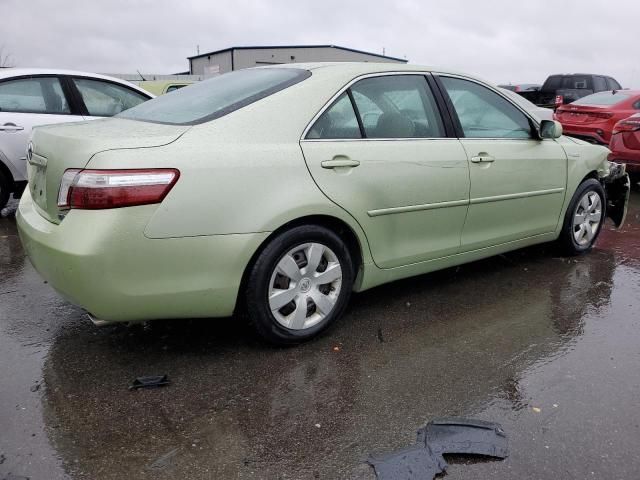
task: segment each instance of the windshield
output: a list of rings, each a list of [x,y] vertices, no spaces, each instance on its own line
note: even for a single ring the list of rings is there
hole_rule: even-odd
[[[309,77],[310,71],[292,68],[255,68],[236,71],[194,84],[176,91],[169,95],[162,95],[121,113],[117,117],[150,122],[178,125],[191,125],[205,122],[220,117],[286,88]]]
[[[573,104],[590,105],[614,105],[618,103],[622,102],[628,99],[630,95],[616,91],[614,94],[612,91],[608,91],[604,92],[601,92],[583,97],[573,102]]]

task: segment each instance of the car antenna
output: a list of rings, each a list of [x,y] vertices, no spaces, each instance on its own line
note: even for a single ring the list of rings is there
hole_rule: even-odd
[[[137,72],[140,76],[142,80],[142,81],[146,81],[146,80],[142,74],[141,74],[139,70],[136,70]]]

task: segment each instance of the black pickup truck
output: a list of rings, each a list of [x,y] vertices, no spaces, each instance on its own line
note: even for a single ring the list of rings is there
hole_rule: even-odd
[[[562,104],[570,103],[578,99],[596,92],[611,90],[620,90],[622,88],[618,82],[610,76],[594,74],[556,74],[548,77],[542,86],[538,91],[531,91],[517,92],[522,96],[531,102],[542,107],[554,108]]]

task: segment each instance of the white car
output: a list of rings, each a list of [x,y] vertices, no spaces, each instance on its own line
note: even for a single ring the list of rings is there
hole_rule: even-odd
[[[0,70],[0,209],[4,207],[11,193],[16,197],[20,196],[26,185],[26,151],[32,128],[39,125],[88,120],[112,116],[147,100],[153,98],[152,94],[133,84],[119,79],[101,75],[67,70],[8,68]]]

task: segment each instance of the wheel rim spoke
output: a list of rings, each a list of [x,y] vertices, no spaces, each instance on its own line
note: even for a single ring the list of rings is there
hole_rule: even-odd
[[[329,313],[333,308],[335,304],[336,300],[334,297],[324,294],[318,290],[315,290],[311,295],[311,297],[316,306],[319,311],[325,315]]]
[[[270,295],[269,299],[269,303],[271,311],[276,311],[280,309],[294,300],[298,292],[297,288],[290,288],[287,290],[275,290],[275,292]]]
[[[291,317],[290,324],[290,328],[295,329],[303,329],[307,316],[307,306],[306,297],[299,296],[296,301],[296,308],[290,316]]]
[[[316,272],[321,260],[325,250],[325,248],[322,244],[314,243],[307,249],[307,263],[306,272],[310,274],[311,273]]]
[[[325,271],[317,274],[315,278],[317,285],[322,285],[326,284],[331,283],[340,278],[341,278],[342,274],[341,266],[337,263],[328,265]]]
[[[587,216],[587,214],[585,213],[576,213],[574,219],[574,226],[578,226],[582,224],[585,220]]]
[[[302,278],[302,274],[296,262],[290,254],[286,254],[280,261],[277,266],[277,269],[284,275],[296,282]]]

